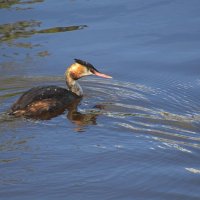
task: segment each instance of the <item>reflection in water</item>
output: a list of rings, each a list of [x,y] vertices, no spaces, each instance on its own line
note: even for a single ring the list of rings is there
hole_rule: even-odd
[[[13,6],[13,5],[22,4],[27,4],[40,3],[45,1],[43,0],[30,0],[26,1],[18,0],[0,0],[0,9],[3,8],[9,8]]]
[[[199,166],[200,140],[200,107],[199,92],[200,84],[196,82],[198,72],[199,44],[199,1],[179,1],[166,0],[128,1],[128,5],[121,1],[47,1],[43,4],[34,6],[34,11],[17,11],[31,6],[27,2],[41,2],[32,0],[0,0],[1,16],[0,36],[1,62],[9,63],[0,67],[0,172],[0,183],[1,199],[39,199],[43,197],[55,199],[134,199],[171,199],[192,200],[199,199],[200,193],[198,188],[200,172]],[[21,93],[34,85],[53,84],[64,86],[62,77],[27,77],[27,75],[35,76],[47,73],[57,75],[59,68],[52,65],[60,66],[62,60],[79,53],[85,57],[98,60],[106,60],[110,66],[107,70],[116,71],[114,80],[109,81],[97,79],[82,81],[85,96],[80,103],[75,104],[62,114],[48,121],[32,120],[20,118],[13,118],[7,115],[2,116]],[[88,24],[92,28],[81,31],[60,33],[69,29],[58,26],[77,25],[82,24]],[[43,59],[37,56],[47,56],[48,52],[55,56]],[[25,58],[29,54],[31,61]],[[65,18],[67,24],[62,24]],[[75,134],[81,131],[85,134]],[[35,47],[38,44],[42,46]]]
[[[67,111],[66,118],[78,126],[76,131],[80,131],[89,125],[97,125],[97,116],[103,116],[109,119],[106,126],[124,131],[134,132],[141,135],[147,136],[151,136],[154,140],[169,144],[174,147],[178,147],[180,151],[179,145],[185,145],[200,148],[199,139],[197,135],[199,128],[199,121],[200,117],[198,114],[192,115],[181,113],[173,113],[168,110],[167,107],[160,107],[154,103],[155,95],[158,99],[166,92],[159,89],[152,88],[137,84],[125,82],[121,82],[114,80],[103,80],[90,77],[90,79],[85,80],[81,80],[86,96],[83,98],[80,106],[80,101],[76,101],[67,108],[67,110],[60,110],[54,113],[48,113],[40,119],[49,119],[58,116]],[[1,93],[0,103],[2,104],[27,89],[31,85],[35,84],[40,85],[44,83],[59,85],[64,79],[60,77],[41,77],[33,78],[29,77],[21,79],[18,78],[5,80],[1,85]],[[170,105],[170,107],[177,104],[177,101],[172,102],[171,99],[164,98],[161,102],[165,105]],[[183,103],[179,100],[178,104],[182,104],[182,110],[186,110],[184,106],[187,106],[184,99],[182,99]],[[78,106],[84,109],[84,111],[78,112]],[[14,100],[10,100],[9,108]],[[173,92],[170,92],[170,96],[172,96]],[[185,98],[189,99],[187,96]]]
[[[78,106],[80,102],[80,99],[78,99],[73,102],[73,103],[68,109],[67,117],[72,123],[76,124],[76,131],[79,132],[83,130],[83,127],[90,125],[95,125],[97,124],[96,119],[97,121],[97,116],[101,113],[94,112],[88,111],[90,112],[84,113],[78,112]]]
[[[8,8],[16,4],[19,4],[20,2],[20,0],[1,0],[0,3],[0,8]]]
[[[4,43],[8,45],[10,47],[26,48],[31,49],[37,47],[42,47],[41,43],[33,44],[32,40],[21,41],[17,39],[24,38],[28,38],[36,34],[53,34],[61,32],[66,32],[79,30],[83,29],[87,27],[86,25],[78,25],[62,27],[54,27],[46,29],[37,30],[42,24],[42,22],[34,20],[30,20],[28,21],[20,21],[12,23],[6,24],[1,24],[0,27],[0,40],[1,54],[4,58],[8,58],[10,57],[8,54],[7,49],[3,45]],[[37,53],[38,56],[43,57],[49,56],[50,54],[48,50],[44,50]],[[15,65],[15,62],[11,61],[7,62],[0,63],[1,67],[2,66],[6,65],[6,69],[9,69],[10,66]],[[30,55],[28,52],[27,54],[22,54],[26,57],[24,58],[28,60],[30,59]],[[14,56],[18,56],[19,52],[18,51],[13,54]],[[16,68],[16,66],[13,67]]]
[[[39,120],[49,120],[62,114],[67,110],[68,111],[67,116],[68,119],[72,122],[79,126],[94,125],[96,124],[96,118],[99,114],[97,112],[93,112],[85,113],[78,112],[78,106],[80,103],[81,99],[76,99],[66,108],[62,108],[54,110],[50,112],[51,111],[42,112],[40,115],[28,117],[26,115],[26,118],[34,119]]]
[[[33,122],[36,120],[49,120],[62,114],[65,112],[67,112],[67,114],[65,115],[67,119],[68,120],[77,126],[75,128],[76,132],[82,132],[84,131],[85,127],[93,125],[97,125],[97,117],[102,113],[96,110],[94,111],[92,110],[91,112],[90,110],[82,113],[78,111],[78,106],[81,100],[79,99],[77,99],[69,106],[65,109],[55,110],[57,111],[51,112],[47,112],[42,114],[42,115],[36,117],[26,118],[29,119]],[[0,116],[0,126],[1,124],[4,125],[0,129],[3,132],[6,124],[9,124],[10,129],[15,129],[19,124],[18,122],[21,120],[25,122],[26,122],[26,119],[22,117],[18,117],[10,116],[7,112],[5,113],[1,113]],[[4,146],[1,147],[0,145],[0,151],[3,147]],[[6,143],[6,147],[8,146]]]
[[[99,104],[93,107],[97,108],[98,109],[87,110],[82,112],[78,111],[78,107],[80,103],[81,99],[75,99],[75,101],[66,108],[54,111],[55,112],[47,112],[33,119],[38,120],[49,120],[58,116],[61,115],[66,112],[66,118],[74,124],[76,125],[76,131],[81,132],[79,131],[83,131],[84,127],[97,124],[97,117],[103,113],[98,110],[102,110],[106,107],[104,106]],[[0,85],[0,105],[7,101],[16,97],[23,93],[28,88],[33,85],[37,85],[36,84],[40,85],[47,84],[49,81],[49,84],[52,84],[59,85],[61,81],[62,83],[64,78],[60,77],[38,77],[30,78],[32,77],[25,78],[14,77],[5,79],[1,80],[0,78],[1,87]],[[0,121],[2,124],[6,122],[11,123],[16,120],[16,118],[11,116],[9,116],[6,114],[1,114]],[[7,111],[10,107],[14,101],[12,99],[10,103],[8,106]],[[1,110],[0,110],[2,113],[6,111],[7,110],[3,109]]]
[[[41,51],[40,53],[39,51],[37,55],[41,57],[45,57],[50,55],[51,54],[47,51]]]
[[[63,27],[55,27],[47,29],[37,30],[35,30],[35,27],[40,27],[42,22],[34,20],[30,20],[28,21],[19,21],[14,23],[4,24],[0,25],[0,42],[6,42],[20,38],[24,38],[29,37],[35,34],[52,33],[64,32],[71,31],[80,30],[87,27],[86,25],[71,26]]]
[[[185,155],[194,155],[193,153],[200,149],[199,126],[199,120],[194,116],[189,116],[183,113],[174,113],[167,111],[167,107],[160,107],[154,101],[154,97],[160,98],[159,94],[163,95],[160,89],[148,87],[146,86],[128,82],[122,82],[115,80],[103,80],[90,77],[90,79],[81,80],[85,94],[80,106],[80,100],[76,101],[67,108],[66,112],[58,117],[48,121],[30,120],[18,119],[6,116],[0,118],[0,132],[1,150],[6,152],[11,151],[10,156],[6,155],[0,159],[0,164],[6,165],[18,163],[20,170],[22,166],[26,166],[27,158],[20,152],[34,152],[30,160],[32,171],[40,171],[44,159],[43,155],[47,156],[46,160],[47,166],[55,166],[55,160],[61,153],[59,162],[63,161],[63,156],[68,155],[70,166],[74,167],[73,162],[78,163],[78,167],[75,172],[77,176],[77,169],[80,169],[79,160],[83,154],[79,155],[79,147],[84,148],[88,148],[89,153],[94,151],[94,147],[100,151],[104,150],[109,152],[108,160],[112,160],[109,156],[116,152],[117,159],[122,151],[110,151],[109,149],[114,144],[123,144],[124,151],[124,155],[128,155],[126,148],[135,150],[136,141],[134,144],[134,139],[141,139],[138,141],[148,141],[150,147],[148,152],[144,146],[145,157],[153,152],[172,150]],[[64,82],[62,77],[38,77],[34,78],[28,77],[23,78],[14,78],[6,80],[1,84],[1,95],[0,99],[2,104],[0,111],[3,112],[6,104],[10,106],[16,96],[13,92],[20,92],[29,88],[30,84],[35,84],[42,85],[42,83],[59,85]],[[6,174],[0,181],[7,184],[24,182],[23,175],[28,173],[26,167],[21,174],[18,172],[16,177],[15,169],[13,174],[9,174],[5,166]],[[98,132],[99,127],[101,130],[100,134],[106,134],[105,140],[100,141],[95,137],[94,141],[89,139],[92,135],[85,134],[77,139],[69,140],[77,135],[73,132]],[[184,166],[185,170],[192,173],[197,173],[196,167],[189,164]],[[178,102],[165,99],[167,105],[171,106]],[[74,147],[75,151],[71,155],[65,154],[69,148],[72,152]],[[65,109],[61,113],[57,113],[53,116],[47,116],[50,118],[65,112]],[[111,139],[108,133],[117,135]],[[14,130],[19,130],[16,135],[11,132]],[[134,158],[141,160],[140,154]],[[83,145],[81,144],[87,140],[91,141]],[[98,117],[104,118],[102,121],[98,121]],[[184,110],[185,103],[182,103],[182,110]],[[54,153],[54,149],[58,149],[58,153]],[[78,154],[73,161],[72,157]],[[127,144],[129,139],[131,140],[129,145]],[[38,154],[41,157],[37,160]],[[148,161],[151,162],[154,156]],[[92,156],[91,163],[94,163]],[[60,130],[58,135],[56,130]],[[69,121],[76,125],[73,126]],[[32,130],[34,126],[36,131]],[[124,141],[120,140],[122,136]],[[67,135],[63,136],[67,131]],[[109,142],[105,142],[108,138]],[[160,162],[160,158],[156,161]],[[130,158],[127,162],[130,163]],[[112,141],[113,138],[117,140]],[[79,106],[80,112],[78,111]]]
[[[21,38],[25,38],[31,36],[33,33],[34,35],[35,30],[33,29],[32,28],[40,26],[41,22],[35,20],[32,20],[28,21],[19,21],[14,23],[4,24],[0,25],[0,42],[5,42],[7,41],[16,39]]]
[[[35,31],[34,34],[39,33],[53,33],[64,32],[69,31],[80,30],[87,27],[87,25],[78,25],[80,26],[75,26],[61,27],[55,27],[47,29],[44,29],[39,31]]]

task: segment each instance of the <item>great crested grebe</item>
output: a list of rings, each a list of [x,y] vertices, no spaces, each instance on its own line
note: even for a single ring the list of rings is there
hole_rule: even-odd
[[[22,95],[11,107],[10,114],[16,116],[22,116],[34,118],[40,117],[42,115],[48,115],[52,113],[56,115],[63,112],[73,101],[79,101],[83,94],[82,87],[78,84],[77,80],[85,76],[94,75],[105,78],[113,78],[105,74],[101,73],[91,64],[87,62],[83,61],[79,59],[75,59],[75,63],[74,63],[66,70],[65,74],[66,78],[66,82],[68,89],[52,85],[48,86],[41,86],[35,87],[29,90]]]

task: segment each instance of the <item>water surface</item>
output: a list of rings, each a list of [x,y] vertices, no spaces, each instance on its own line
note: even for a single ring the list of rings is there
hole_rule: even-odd
[[[143,1],[135,0],[109,2],[105,1],[63,1],[41,0],[19,1],[0,1],[0,134],[0,193],[1,199],[138,199],[169,199],[194,200],[199,199],[200,169],[200,123],[200,84],[199,73],[200,19],[199,10],[200,4],[198,0],[187,1],[155,0]],[[14,101],[25,91],[34,86],[53,84],[65,87],[64,73],[68,65],[72,63],[74,58],[79,58],[91,62],[99,70],[114,77],[110,80],[88,77],[80,80],[84,93],[84,97],[78,106],[75,117],[69,110],[50,120],[35,120],[19,118],[13,118],[7,115],[7,111]]]

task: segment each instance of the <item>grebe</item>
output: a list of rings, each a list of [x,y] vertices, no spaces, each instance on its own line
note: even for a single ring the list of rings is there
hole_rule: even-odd
[[[77,80],[85,76],[94,75],[105,78],[113,78],[105,74],[101,73],[91,64],[87,62],[83,61],[79,59],[74,59],[75,61],[65,72],[66,79],[66,83],[68,87],[68,89],[52,85],[48,86],[41,86],[35,87],[29,90],[22,95],[12,106],[9,114],[16,116],[23,116],[27,117],[34,118],[48,119],[52,117],[62,113],[67,107],[75,101],[80,101],[83,95],[83,91],[81,87],[78,83]]]

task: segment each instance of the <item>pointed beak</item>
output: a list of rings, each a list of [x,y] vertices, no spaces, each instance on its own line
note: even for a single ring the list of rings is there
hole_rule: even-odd
[[[93,73],[94,75],[105,78],[113,78],[111,76],[98,72],[94,70]]]

